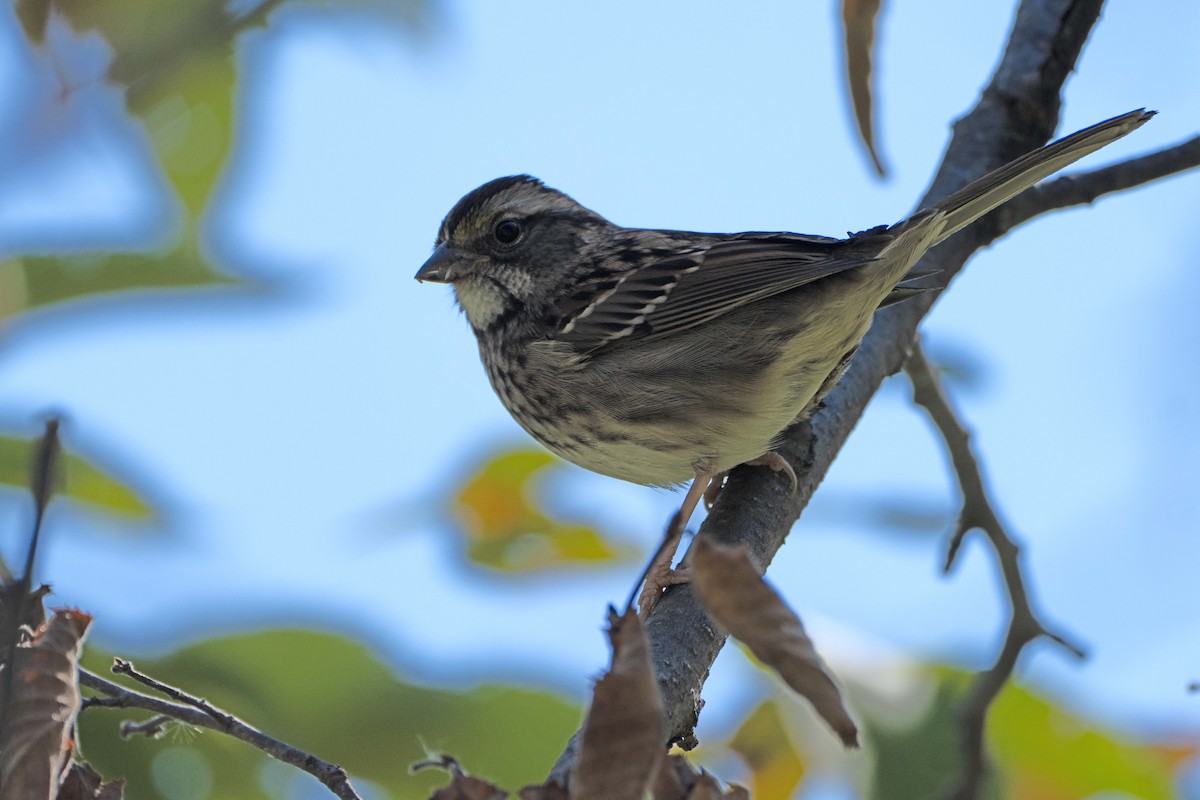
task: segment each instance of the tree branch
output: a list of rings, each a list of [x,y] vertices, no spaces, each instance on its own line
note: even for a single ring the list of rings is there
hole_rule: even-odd
[[[918,325],[936,298],[927,294],[880,311],[843,379],[825,401],[824,408],[810,420],[790,428],[780,450],[794,467],[800,483],[793,493],[786,478],[766,469],[735,468],[700,533],[727,544],[746,542],[757,563],[767,566],[810,499],[882,380],[902,367]],[[1004,56],[975,108],[954,124],[953,135],[933,184],[919,205],[928,206],[980,175],[1047,141],[1056,127],[1061,103],[1060,92],[1100,12],[1102,0],[1022,0]],[[709,670],[726,639],[709,621],[688,586],[679,586],[667,591],[646,624],[672,741],[686,745],[694,740],[693,729],[701,706],[700,693]],[[925,256],[918,268],[939,271],[949,282],[973,252],[998,237],[1001,223],[994,213],[976,222]],[[575,754],[574,738],[551,771],[551,777],[564,783]],[[1016,656],[1002,653],[1002,660]]]
[[[161,728],[163,716],[192,725],[220,731],[249,744],[278,760],[296,767],[314,776],[336,796],[344,800],[362,800],[342,768],[261,732],[233,716],[175,688],[137,672],[130,663],[117,659],[114,669],[181,700],[181,703],[171,702],[128,689],[84,669],[78,671],[81,685],[102,693],[104,697],[93,696],[85,699],[83,708],[137,708],[150,711],[159,716],[147,722],[123,728],[123,734],[144,733],[148,735]]]
[[[905,367],[913,386],[914,402],[926,410],[943,439],[963,496],[962,512],[948,548],[945,569],[950,570],[965,534],[977,528],[985,534],[995,553],[1003,576],[1010,607],[1010,622],[1002,650],[992,668],[979,674],[959,708],[958,715],[960,749],[963,757],[961,773],[947,799],[966,800],[977,797],[988,767],[984,737],[986,717],[990,705],[1009,678],[1024,647],[1035,639],[1044,636],[1058,643],[1080,659],[1084,657],[1083,651],[1059,635],[1052,633],[1039,621],[1032,608],[1021,571],[1019,548],[1000,520],[989,498],[978,462],[971,448],[969,433],[958,419],[943,391],[935,371],[927,359],[918,338]]]
[[[219,729],[227,729],[233,727],[237,722],[234,717],[215,708],[204,699],[189,694],[170,685],[161,682],[137,671],[132,663],[120,658],[114,658],[114,662],[111,668],[114,674],[122,674],[130,677],[134,680],[170,698],[177,703],[195,708],[211,717],[218,725]]]

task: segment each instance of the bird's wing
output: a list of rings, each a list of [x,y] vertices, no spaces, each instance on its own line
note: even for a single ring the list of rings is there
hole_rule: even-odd
[[[592,350],[632,336],[642,338],[668,335],[699,325],[761,298],[779,294],[832,275],[871,263],[870,248],[851,246],[845,240],[781,233],[749,233],[732,235],[623,271],[615,271],[585,284],[558,306],[559,324],[554,338],[570,343],[582,350]],[[882,228],[869,232],[882,238],[889,236]],[[860,241],[861,233],[849,241]]]

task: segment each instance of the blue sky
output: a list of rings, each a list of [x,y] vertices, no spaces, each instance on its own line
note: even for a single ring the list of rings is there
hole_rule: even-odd
[[[286,8],[240,46],[242,135],[207,223],[210,246],[230,265],[283,284],[283,295],[224,304],[126,299],[37,312],[4,333],[0,414],[15,423],[51,406],[67,410],[77,440],[154,479],[172,505],[169,536],[130,538],[115,522],[59,507],[41,568],[63,601],[95,612],[99,643],[128,651],[163,651],[195,636],[296,621],[361,635],[408,674],[442,684],[501,676],[554,686],[579,699],[607,655],[600,628],[606,603],[624,598],[636,567],[512,580],[464,568],[456,545],[424,507],[487,446],[525,441],[487,386],[470,333],[445,288],[413,282],[442,217],[462,193],[495,176],[529,171],[620,224],[704,230],[777,229],[836,235],[903,218],[923,191],[956,116],[968,109],[997,59],[1013,9],[947,1],[891,4],[881,24],[877,120],[892,179],[881,184],[866,169],[845,107],[834,13],[829,3],[721,4],[449,4],[433,36],[418,44],[385,27],[329,25],[329,16]],[[1195,723],[1186,683],[1200,676],[1200,596],[1193,587],[1200,556],[1200,371],[1196,366],[1200,175],[1191,174],[1031,223],[977,256],[938,303],[925,326],[931,352],[982,363],[982,380],[953,388],[1005,517],[1025,544],[1029,576],[1047,620],[1083,641],[1093,656],[1083,665],[1043,647],[1023,663],[1021,678],[1104,720],[1134,729]],[[853,511],[880,499],[909,501],[949,516],[955,501],[938,446],[897,378],[876,399],[769,574],[836,660],[841,642],[868,640],[917,655],[981,667],[992,657],[1004,615],[988,552],[972,540],[952,577],[940,578],[941,538],[876,532]],[[27,160],[8,159],[0,202],[0,253],[82,229],[99,240],[153,231],[170,203],[137,128],[122,122],[116,95],[88,99],[89,137],[53,139]],[[1084,168],[1174,143],[1200,130],[1199,5],[1111,2],[1066,89],[1062,133],[1143,105],[1162,112],[1152,123],[1083,164]],[[572,470],[551,486],[553,506],[601,523],[648,551],[679,498]],[[14,81],[29,60],[9,12],[0,12],[0,81]],[[720,725],[720,691],[737,692],[747,668],[727,653],[712,680],[707,724]],[[0,526],[13,531],[23,507],[5,499]],[[0,97],[4,119],[38,94]],[[494,657],[478,663],[481,640]]]

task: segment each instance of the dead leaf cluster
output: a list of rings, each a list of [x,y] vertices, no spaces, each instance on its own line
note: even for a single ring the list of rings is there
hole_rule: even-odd
[[[0,797],[34,800],[74,800],[79,797],[111,800],[123,795],[120,782],[103,784],[98,774],[83,762],[72,763],[75,746],[73,735],[81,700],[78,678],[78,661],[91,619],[90,615],[74,610],[59,610],[35,629],[24,628],[15,646],[10,648],[0,669],[5,688],[0,706]],[[40,609],[45,587],[27,595],[24,606]],[[12,603],[6,603],[3,610],[6,623],[11,623]]]
[[[608,633],[612,649],[612,666],[596,683],[567,789],[554,782],[521,788],[517,796],[523,800],[658,800],[749,800],[749,792],[739,785],[726,788],[710,773],[695,770],[682,755],[668,755],[663,705],[643,624],[631,606],[622,615],[610,608]],[[857,747],[857,728],[846,710],[838,688],[795,614],[765,581],[743,547],[731,548],[700,538],[692,548],[690,569],[693,585],[704,606],[718,624],[749,647],[762,662],[776,671],[790,688],[807,698],[847,747]],[[467,774],[452,756],[416,765],[414,769],[436,766],[450,772],[451,782],[435,791],[430,800],[502,800],[510,795],[506,790]]]

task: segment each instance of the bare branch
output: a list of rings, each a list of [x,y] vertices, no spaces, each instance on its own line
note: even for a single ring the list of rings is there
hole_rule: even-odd
[[[166,730],[169,724],[177,721],[166,715],[157,715],[141,722],[125,721],[122,725],[120,731],[121,737],[126,739],[135,736],[142,736],[153,739],[162,735]]]
[[[978,796],[988,768],[984,737],[984,728],[988,709],[1009,678],[1024,647],[1036,638],[1046,636],[1082,659],[1083,651],[1059,635],[1050,633],[1033,612],[1021,571],[1019,548],[1000,520],[988,495],[978,462],[971,448],[969,433],[958,419],[943,391],[935,371],[917,339],[905,367],[913,386],[914,401],[926,410],[944,441],[962,492],[963,507],[947,553],[945,568],[950,568],[963,538],[968,531],[978,529],[984,533],[996,554],[1002,573],[1010,606],[1011,617],[1004,644],[995,664],[977,676],[958,711],[959,741],[963,758],[961,775],[947,796],[956,800],[967,800]]]
[[[194,707],[211,717],[224,728],[231,726],[235,721],[233,717],[215,708],[202,698],[196,697],[174,687],[156,680],[136,670],[132,662],[115,657],[112,669],[113,673],[126,675],[138,682],[165,695],[178,703]]]
[[[1001,234],[1035,217],[1052,210],[1091,203],[1106,194],[1126,190],[1200,166],[1200,135],[1174,146],[1094,170],[1065,175],[1029,189],[994,212]]]
[[[344,800],[362,800],[342,768],[261,732],[228,713],[204,703],[210,711],[201,710],[195,703],[181,704],[167,701],[132,690],[107,680],[87,670],[80,669],[80,684],[101,693],[106,696],[87,698],[83,708],[139,708],[192,725],[222,732],[249,744],[278,760],[296,767],[314,776],[336,796]],[[181,697],[192,697],[185,693],[149,678],[160,691],[165,688]]]

